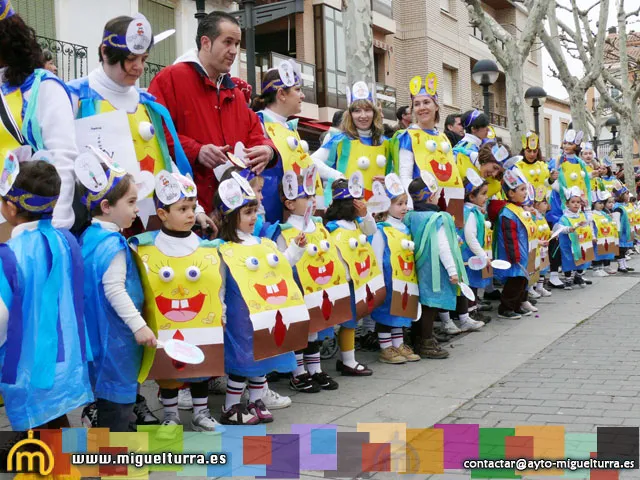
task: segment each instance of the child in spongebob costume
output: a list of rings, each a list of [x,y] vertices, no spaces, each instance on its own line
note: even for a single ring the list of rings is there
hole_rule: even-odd
[[[112,165],[103,153],[97,150],[91,150],[80,155],[76,161],[76,176],[86,189],[82,199],[92,216],[92,225],[85,230],[81,238],[82,250],[85,266],[85,308],[88,332],[94,358],[90,365],[90,375],[98,409],[97,426],[116,432],[129,432],[129,419],[137,398],[138,376],[142,360],[142,345],[155,346],[155,336],[141,315],[144,295],[139,273],[127,242],[120,232],[124,228],[128,228],[136,218],[138,189],[132,176],[116,165]],[[143,199],[150,192],[142,192]]]
[[[615,199],[612,216],[619,233],[619,253],[616,259],[618,263],[618,272],[625,273],[634,270],[626,264],[626,254],[628,249],[633,247],[634,233],[629,212],[629,191],[627,187],[617,180],[614,186],[613,194]]]
[[[303,292],[310,319],[310,329],[307,348],[295,352],[297,366],[290,380],[290,389],[305,393],[315,393],[321,390],[336,390],[339,384],[322,370],[320,360],[320,349],[322,341],[318,340],[318,332],[347,321],[351,318],[349,282],[345,268],[340,259],[338,251],[327,230],[323,225],[321,218],[311,216],[316,209],[315,166],[303,170],[303,176],[297,176],[293,171],[285,172],[281,189],[282,204],[289,214],[286,223],[281,225],[281,234],[277,241],[279,250],[285,251],[293,240],[303,231],[308,241],[305,253],[293,270],[298,284]]]
[[[347,90],[348,111],[343,115],[341,124],[342,132],[333,136],[312,155],[313,161],[325,163],[341,173],[338,178],[350,178],[356,172],[360,172],[364,180],[364,199],[368,200],[372,195],[372,185],[375,178],[385,175],[391,171],[392,165],[390,158],[389,141],[384,135],[381,111],[374,101],[372,93],[365,82],[360,81],[355,83],[352,88]],[[332,200],[332,184],[336,176],[328,181],[325,193],[325,205],[329,205]]]
[[[378,229],[372,240],[372,246],[379,264],[382,266],[386,289],[386,297],[384,303],[370,314],[376,322],[376,328],[380,349],[379,361],[392,364],[401,364],[407,362],[419,361],[420,357],[404,341],[404,328],[410,327],[412,322],[419,318],[419,294],[417,274],[415,267],[414,249],[415,245],[410,235],[408,227],[402,223],[407,211],[408,196],[398,176],[393,173],[385,177],[384,185],[380,183],[381,195],[384,194],[385,219],[377,224]]]
[[[437,89],[437,79],[435,73],[430,73],[425,79],[424,85],[421,76],[414,77],[410,83],[410,90],[412,102],[412,110],[417,123],[395,136],[392,148],[395,168],[403,183],[406,190],[413,179],[419,177],[421,171],[427,171],[434,175],[440,187],[438,205],[442,211],[446,211],[453,216],[458,227],[463,227],[464,189],[458,167],[452,153],[452,147],[444,133],[438,131],[437,126],[440,116]]]
[[[222,408],[221,423],[236,425],[247,425],[272,422],[273,416],[262,400],[266,382],[266,374],[273,371],[287,373],[295,370],[295,356],[293,351],[306,347],[309,330],[309,316],[302,293],[295,282],[291,266],[296,264],[305,252],[306,236],[302,233],[292,239],[286,251],[281,254],[273,240],[253,236],[257,215],[257,203],[255,195],[248,182],[235,171],[224,175],[215,198],[215,205],[221,212],[220,238],[225,242],[218,249],[226,267],[226,290],[225,299],[228,315],[224,336],[225,340],[225,370],[228,376],[225,404]],[[249,381],[249,403],[246,407],[241,402],[247,377]]]
[[[593,262],[594,276],[599,277],[606,277],[610,274],[604,270],[609,268],[611,262],[619,251],[615,225],[610,214],[605,211],[605,204],[611,197],[610,192],[605,189],[592,191],[592,223],[594,235],[594,242],[595,258]]]
[[[551,187],[549,183],[549,179],[550,175],[548,166],[542,157],[541,151],[539,147],[539,137],[535,132],[530,131],[522,137],[522,149],[520,154],[523,158],[515,164],[523,174],[529,183],[532,184],[537,193],[540,189],[549,190]]]
[[[302,79],[299,65],[293,60],[283,61],[279,66],[268,71],[263,77],[261,95],[254,102],[254,108],[261,107],[257,114],[262,123],[266,137],[272,140],[277,150],[278,160],[277,165],[262,172],[267,192],[277,192],[285,172],[292,171],[298,175],[312,164],[316,165],[318,174],[316,180],[318,208],[324,211],[324,202],[321,179],[329,181],[342,177],[341,173],[318,159],[313,159],[309,154],[309,144],[301,139],[297,129],[298,119],[286,120],[292,116],[300,114],[302,103],[294,100],[305,99],[302,90]],[[283,208],[279,195],[272,194],[263,200],[267,223],[282,220]]]
[[[0,183],[0,194],[2,198],[2,214],[13,228],[10,241],[0,246],[0,326],[2,333],[2,342],[0,346],[0,391],[4,399],[6,413],[13,430],[20,431],[37,428],[56,428],[69,427],[67,413],[93,400],[87,363],[91,358],[91,349],[87,342],[82,295],[83,269],[81,251],[74,237],[67,231],[54,228],[51,219],[60,191],[60,179],[54,166],[44,160],[19,162],[15,154],[11,153],[5,158]],[[28,150],[24,160],[32,158]]]
[[[155,197],[158,217],[163,221],[161,230],[142,234],[129,240],[136,249],[139,259],[144,263],[146,273],[142,280],[148,284],[145,290],[146,311],[151,315],[147,319],[160,342],[176,339],[198,346],[204,353],[205,361],[197,365],[188,365],[171,359],[163,349],[146,349],[139,380],[143,381],[147,376],[158,381],[164,412],[163,428],[157,434],[172,437],[181,421],[178,415],[178,390],[185,384],[189,385],[193,400],[192,430],[202,432],[220,431],[220,426],[213,418],[208,408],[208,378],[223,375],[223,327],[225,311],[224,296],[224,281],[221,271],[221,262],[214,243],[200,239],[191,229],[195,223],[196,187],[190,178],[163,170],[155,178]]]
[[[341,260],[344,262],[350,282],[351,292],[351,319],[341,325],[338,337],[341,357],[337,362],[337,369],[342,375],[353,376],[371,376],[373,371],[355,360],[355,329],[359,320],[368,315],[383,302],[386,295],[383,276],[373,250],[367,238],[376,232],[376,223],[361,199],[364,192],[362,172],[355,171],[348,181],[343,179],[337,180],[332,185],[332,202],[325,215],[327,229],[331,234],[331,241],[337,246]]]

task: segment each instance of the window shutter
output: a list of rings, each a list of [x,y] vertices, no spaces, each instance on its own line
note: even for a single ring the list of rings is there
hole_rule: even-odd
[[[55,24],[55,9],[54,0],[12,0],[13,9],[22,17],[25,22],[35,30],[37,35],[53,39],[56,39]]]

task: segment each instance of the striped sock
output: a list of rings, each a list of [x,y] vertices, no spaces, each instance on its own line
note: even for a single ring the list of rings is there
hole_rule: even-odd
[[[404,337],[403,328],[399,327],[400,328],[393,328],[391,329],[391,333],[392,345],[397,348],[401,346],[404,342]]]
[[[378,332],[378,336],[379,344],[381,349],[384,349],[388,348],[392,346],[392,342],[391,333],[389,332]]]
[[[193,402],[193,415],[194,417],[199,413],[204,410],[208,409],[208,397],[196,398],[198,397],[194,397],[192,398]]]
[[[293,373],[295,377],[299,376],[305,373],[305,367],[303,357],[303,353],[297,353],[296,351],[295,355],[297,366]]]
[[[169,416],[174,415],[178,415],[178,395],[172,398],[167,398],[161,397],[161,401],[163,406],[165,420]]]
[[[308,372],[312,375],[316,373],[320,373],[322,371],[320,359],[320,353],[319,352],[311,354],[304,355],[304,361]]]
[[[244,391],[245,387],[245,382],[237,382],[232,380],[228,377],[227,384],[225,403],[225,410],[227,410],[233,406],[241,402],[241,397]]]
[[[257,400],[262,399],[264,392],[264,388],[266,384],[266,376],[262,376],[258,377],[249,377],[249,402],[254,402]]]

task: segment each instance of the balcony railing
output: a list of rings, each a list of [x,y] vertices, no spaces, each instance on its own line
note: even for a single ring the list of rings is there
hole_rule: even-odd
[[[477,26],[472,26],[472,35],[479,40],[485,42],[481,29]],[[499,41],[503,50],[505,49],[505,45],[503,41]]]
[[[86,46],[75,44],[41,36],[37,36],[37,41],[43,50],[49,50],[52,54],[54,62],[58,70],[57,76],[65,82],[85,76],[88,72],[88,49]]]
[[[385,119],[396,119],[396,89],[390,86],[382,84],[376,84],[376,99],[380,102]]]
[[[371,0],[371,7],[373,12],[377,12],[389,18],[393,18],[393,0]]]
[[[256,64],[260,69],[260,74],[257,78],[258,85],[256,85],[257,93],[260,93],[261,87],[261,79],[266,71],[277,66],[282,62],[290,59],[295,61],[300,67],[302,75],[302,90],[305,96],[305,102],[317,104],[316,83],[316,69],[315,65],[303,62],[293,58],[274,52],[270,52],[263,55],[257,55]]]
[[[148,88],[150,83],[153,78],[157,74],[166,66],[163,65],[149,62],[145,62],[144,72],[140,80],[140,88]]]
[[[508,121],[507,116],[494,112],[489,112],[489,116],[490,124],[498,126],[504,128],[508,128],[507,121]]]

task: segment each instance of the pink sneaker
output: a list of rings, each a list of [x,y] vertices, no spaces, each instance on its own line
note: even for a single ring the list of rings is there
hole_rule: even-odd
[[[262,400],[259,399],[254,402],[250,403],[247,407],[248,411],[259,419],[260,423],[269,423],[273,422],[273,416],[267,408]]]

